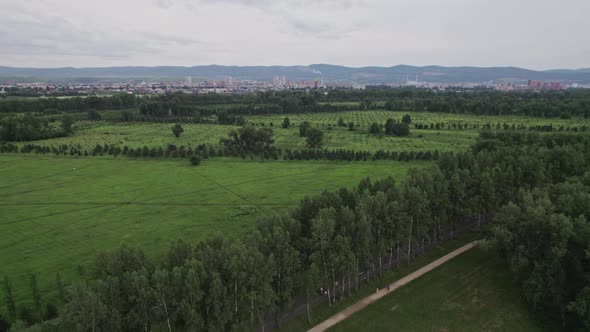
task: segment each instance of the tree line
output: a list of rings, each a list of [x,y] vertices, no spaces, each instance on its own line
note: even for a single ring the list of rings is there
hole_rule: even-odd
[[[307,93],[292,91],[269,94],[263,92],[246,99],[240,96],[239,100],[245,104],[239,106],[229,105],[221,111],[236,117],[252,115],[318,113],[383,109],[395,111],[409,111],[487,115],[518,115],[567,119],[573,116],[584,117],[590,116],[590,93],[586,91],[542,92],[538,93],[524,92],[514,92],[510,93],[481,90],[472,90],[468,92],[395,89],[387,89],[382,91],[376,90],[361,92],[350,90],[330,90],[325,94],[318,91]],[[163,101],[150,101],[160,105],[151,115],[165,117],[171,114],[208,116],[217,114],[214,110],[205,108],[195,102],[196,97],[174,95],[173,99],[167,96],[159,97]]]
[[[74,121],[72,117],[67,114],[61,117],[60,126],[55,126],[47,120],[34,116],[29,113],[28,114],[6,117],[0,119],[0,141],[30,141],[68,136],[72,134]]]
[[[136,107],[136,99],[141,98],[130,94],[123,93],[110,96],[99,97],[95,96],[65,98],[56,98],[52,97],[46,98],[30,98],[8,99],[0,99],[0,113],[29,113],[50,114],[56,111],[75,112],[82,112],[90,110],[127,109]]]
[[[203,119],[212,116],[221,117],[220,123],[235,123],[241,116],[271,114],[291,114],[337,112],[357,110],[387,109],[395,111],[452,113],[486,115],[518,115],[566,119],[574,116],[586,118],[590,116],[590,92],[582,90],[528,92],[502,92],[486,90],[446,91],[401,88],[397,89],[374,88],[361,91],[346,89],[321,89],[309,91],[270,91],[238,95],[170,93],[156,96],[137,96],[126,94],[119,94],[107,97],[65,98],[8,99],[0,100],[0,113],[23,113],[27,112],[42,113],[54,110],[70,112],[78,112],[91,110],[120,109],[136,108],[143,119],[164,119],[172,117]]]
[[[523,136],[506,137],[502,138],[492,136],[485,144],[488,149],[499,149],[502,144],[525,144],[537,158],[523,160],[522,168],[527,170],[520,175],[528,184],[519,188],[510,202],[498,209],[489,242],[504,258],[527,303],[543,317],[560,322],[565,331],[588,331],[590,327],[590,231],[590,171],[588,166],[590,162],[590,141],[588,137],[579,135]]]
[[[219,157],[235,157],[243,159],[281,160],[318,160],[351,161],[391,160],[396,161],[426,161],[437,160],[441,154],[438,150],[430,151],[391,151],[379,150],[374,152],[370,151],[343,149],[281,149],[273,146],[262,150],[249,152],[230,144],[217,149],[209,144],[200,144],[193,147],[182,145],[178,146],[173,144],[163,147],[131,147],[105,143],[96,145],[90,150],[84,148],[79,144],[44,145],[28,143],[20,146],[12,143],[0,142],[0,153],[22,153],[53,154],[57,156],[73,156],[77,157],[100,156],[126,156],[132,158],[188,158],[197,157],[203,159]]]
[[[565,126],[561,125],[559,126],[551,124],[551,123],[539,125],[532,125],[526,126],[525,124],[505,123],[491,123],[479,124],[459,123],[445,124],[443,121],[438,123],[418,123],[414,124],[414,129],[425,130],[462,130],[466,129],[497,130],[503,129],[504,130],[540,131],[545,132],[560,131],[583,132],[590,131],[590,126],[586,125],[576,126]]]
[[[410,132],[409,126],[411,123],[411,118],[409,114],[405,114],[400,122],[390,118],[386,120],[385,124],[374,122],[369,126],[368,130],[369,134],[380,136],[386,135],[387,136],[397,136],[401,137],[405,136],[409,136]]]

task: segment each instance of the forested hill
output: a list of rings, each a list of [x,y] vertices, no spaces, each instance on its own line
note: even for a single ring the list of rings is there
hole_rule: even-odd
[[[400,65],[389,67],[349,67],[326,64],[315,64],[306,66],[226,66],[214,65],[187,67],[173,66],[139,67],[51,68],[34,68],[0,67],[0,77],[7,78],[75,79],[80,78],[182,78],[189,76],[207,79],[221,79],[228,76],[238,79],[261,80],[269,81],[275,76],[285,76],[290,80],[303,80],[322,79],[330,81],[338,80],[372,84],[404,82],[408,79],[413,81],[417,77],[420,81],[448,83],[467,82],[479,82],[503,80],[525,81],[529,79],[581,83],[590,83],[590,69],[537,71],[514,67],[453,67],[431,66],[420,67],[404,65]]]

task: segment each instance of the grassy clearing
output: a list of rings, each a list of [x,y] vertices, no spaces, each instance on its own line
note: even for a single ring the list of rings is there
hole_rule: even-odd
[[[520,298],[517,287],[513,283],[505,264],[495,252],[476,247],[370,305],[334,327],[330,331],[478,331],[553,331],[556,326],[546,326],[539,322]]]
[[[306,195],[314,195],[321,191],[354,186],[364,177],[376,178],[390,176],[400,180],[410,167],[423,167],[428,163],[364,162],[355,163],[335,162],[261,162],[226,159],[207,160],[200,167],[193,167],[185,160],[145,160],[102,158],[78,158],[25,155],[0,155],[0,170],[4,176],[0,180],[0,235],[0,258],[1,274],[11,278],[15,287],[15,294],[19,303],[29,301],[28,273],[38,273],[41,288],[45,296],[53,297],[55,274],[60,271],[66,280],[70,281],[78,277],[78,264],[88,271],[96,251],[114,248],[122,243],[141,246],[151,256],[156,258],[163,254],[172,240],[182,238],[194,243],[218,232],[229,236],[242,236],[252,229],[255,219],[264,214],[279,212],[290,208]]]
[[[387,118],[401,119],[405,112],[377,111],[355,111],[349,112],[288,115],[293,126],[287,129],[280,127],[285,115],[247,116],[248,123],[268,127],[273,123],[275,145],[282,149],[305,149],[305,138],[299,137],[298,124],[306,120],[324,132],[324,149],[349,149],[371,151],[383,150],[396,151],[462,151],[467,149],[474,143],[479,131],[470,127],[475,124],[482,125],[487,123],[532,126],[550,124],[557,126],[573,127],[590,124],[590,119],[549,119],[513,116],[483,116],[418,112],[411,113],[413,123],[429,124],[436,123],[444,123],[446,127],[455,124],[468,124],[470,129],[411,130],[411,136],[402,138],[392,137],[379,137],[368,135],[368,125],[373,122],[384,123]],[[226,138],[229,132],[238,127],[223,125],[199,124],[183,124],[184,131],[180,138],[175,138],[171,131],[172,123],[115,123],[80,121],[75,125],[76,131],[74,136],[34,142],[38,144],[50,145],[67,144],[78,144],[84,149],[91,150],[97,144],[107,143],[136,148],[145,146],[152,147],[164,147],[170,144],[194,146],[204,143],[219,147],[221,138]],[[354,122],[357,127],[353,132],[346,128],[336,127],[336,123],[341,116],[345,122]]]
[[[291,123],[299,124],[304,121],[308,121],[314,124],[326,124],[337,125],[338,119],[341,118],[347,123],[352,121],[363,130],[366,130],[369,125],[374,122],[384,123],[389,117],[400,121],[402,116],[409,113],[414,124],[422,124],[439,123],[443,122],[447,125],[458,124],[478,124],[480,125],[488,123],[494,124],[513,123],[517,125],[521,124],[528,126],[542,125],[551,123],[555,126],[578,126],[584,124],[590,124],[590,119],[576,119],[540,118],[520,116],[496,116],[465,114],[420,112],[404,112],[380,110],[360,111],[354,111],[327,113],[272,115],[251,116],[247,117],[248,121],[254,123],[265,123],[267,126],[270,122],[279,127],[285,117],[289,117]]]
[[[111,123],[83,121],[76,124],[76,131],[74,136],[58,138],[46,140],[35,141],[36,144],[50,145],[69,144],[80,144],[83,148],[91,150],[97,144],[102,144],[107,143],[122,146],[126,145],[134,148],[146,146],[151,147],[165,147],[169,144],[183,145],[188,146],[196,146],[200,144],[207,144],[218,145],[221,138],[225,138],[231,130],[237,128],[234,126],[212,125],[198,124],[187,124],[183,125],[184,133],[177,139],[171,131],[172,123]]]
[[[462,151],[468,149],[474,142],[479,133],[475,131],[444,130],[438,131],[412,131],[412,135],[407,137],[379,137],[372,135],[368,135],[366,127],[352,132],[344,128],[335,128],[331,130],[326,130],[320,127],[324,133],[324,142],[323,147],[330,149],[347,149],[369,151],[385,150],[386,151],[433,151],[438,150],[439,152],[448,151]],[[306,143],[305,138],[299,136],[299,132],[298,128],[289,128],[289,129],[277,128],[274,133],[275,144],[281,148],[302,149],[306,149]]]
[[[220,138],[228,138],[228,133],[237,127],[221,125],[191,124],[182,124],[185,131],[179,138],[174,137],[171,130],[172,124],[166,123],[113,123],[83,121],[76,124],[76,131],[73,136],[37,141],[33,143],[42,145],[79,144],[83,149],[92,150],[96,144],[114,144],[121,147],[125,145],[135,148],[146,146],[150,147],[165,147],[170,144],[189,146],[195,147],[200,144],[209,144],[216,147],[220,147]],[[368,135],[366,128],[361,128],[352,132],[344,128],[335,128],[331,130],[321,127],[324,132],[324,142],[323,147],[329,149],[348,149],[372,151],[382,150],[399,151],[459,151],[467,149],[474,141],[478,134],[476,130],[443,130],[439,131],[427,130],[413,131],[411,136],[402,138],[396,137],[380,137]],[[282,149],[306,149],[305,138],[299,136],[299,129],[294,127],[285,129],[275,124],[274,133],[275,145]]]

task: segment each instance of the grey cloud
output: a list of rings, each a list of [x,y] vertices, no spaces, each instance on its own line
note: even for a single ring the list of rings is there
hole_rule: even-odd
[[[156,0],[152,3],[156,6],[165,9],[167,9],[173,6],[174,5],[174,1],[172,0]]]
[[[348,8],[355,4],[365,2],[358,0],[285,0],[281,1],[273,0],[201,0],[197,2],[212,3],[222,3],[235,4],[247,6],[259,7],[263,8],[273,6],[279,6],[283,5],[289,7],[301,7],[318,6],[332,8],[336,7],[343,8]]]
[[[150,42],[166,44],[192,45],[198,44],[201,45],[205,44],[202,41],[189,37],[181,35],[168,34],[164,34],[155,32],[144,32],[138,31],[137,34],[144,36],[144,42]]]
[[[590,24],[586,13],[590,12],[590,0],[541,1],[535,0],[447,0],[126,0],[103,0],[96,2],[65,0],[0,0],[0,65],[42,65],[48,63],[59,65],[160,65],[175,64],[190,65],[216,63],[241,65],[262,64],[299,64],[323,62],[355,66],[400,64],[481,65],[489,66],[512,65],[536,68],[589,66],[590,44],[586,42]]]
[[[313,19],[305,15],[297,15],[294,10],[300,8],[312,8],[319,11],[330,11],[333,15],[335,11],[349,10],[353,7],[366,3],[364,0],[286,0],[282,1],[270,0],[157,0],[153,2],[159,7],[164,9],[168,9],[175,5],[183,5],[185,9],[192,11],[197,10],[199,4],[212,5],[230,5],[241,6],[258,9],[273,16],[278,24],[285,26],[280,30],[287,34],[294,33],[298,35],[313,35],[314,37],[323,39],[330,38],[339,39],[344,37],[349,33],[360,28],[357,25],[342,27],[341,22],[331,24],[329,15],[323,20]]]
[[[198,40],[180,35],[170,35],[157,32],[129,31],[118,28],[107,30],[92,30],[78,26],[64,18],[51,15],[38,14],[33,16],[27,13],[11,17],[3,17],[4,24],[0,28],[0,54],[46,54],[92,56],[111,58],[125,58],[137,54],[155,54],[161,52],[161,46],[167,46],[174,47],[201,44]]]
[[[345,38],[351,32],[356,29],[353,27],[342,28],[337,25],[331,24],[330,23],[305,20],[295,16],[289,16],[287,13],[284,17],[284,23],[288,24],[288,29],[282,31],[286,33],[293,31],[304,36],[311,36],[315,38],[326,39],[338,39]]]

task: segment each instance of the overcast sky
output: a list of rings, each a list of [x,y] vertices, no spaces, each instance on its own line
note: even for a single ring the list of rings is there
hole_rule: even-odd
[[[135,65],[182,65],[187,66],[212,64],[235,65],[299,65],[326,63],[354,66],[390,66],[399,64],[426,65],[518,66],[534,69],[590,67],[590,0],[99,0],[0,0],[0,65],[9,66],[51,67],[70,66],[77,67]]]

